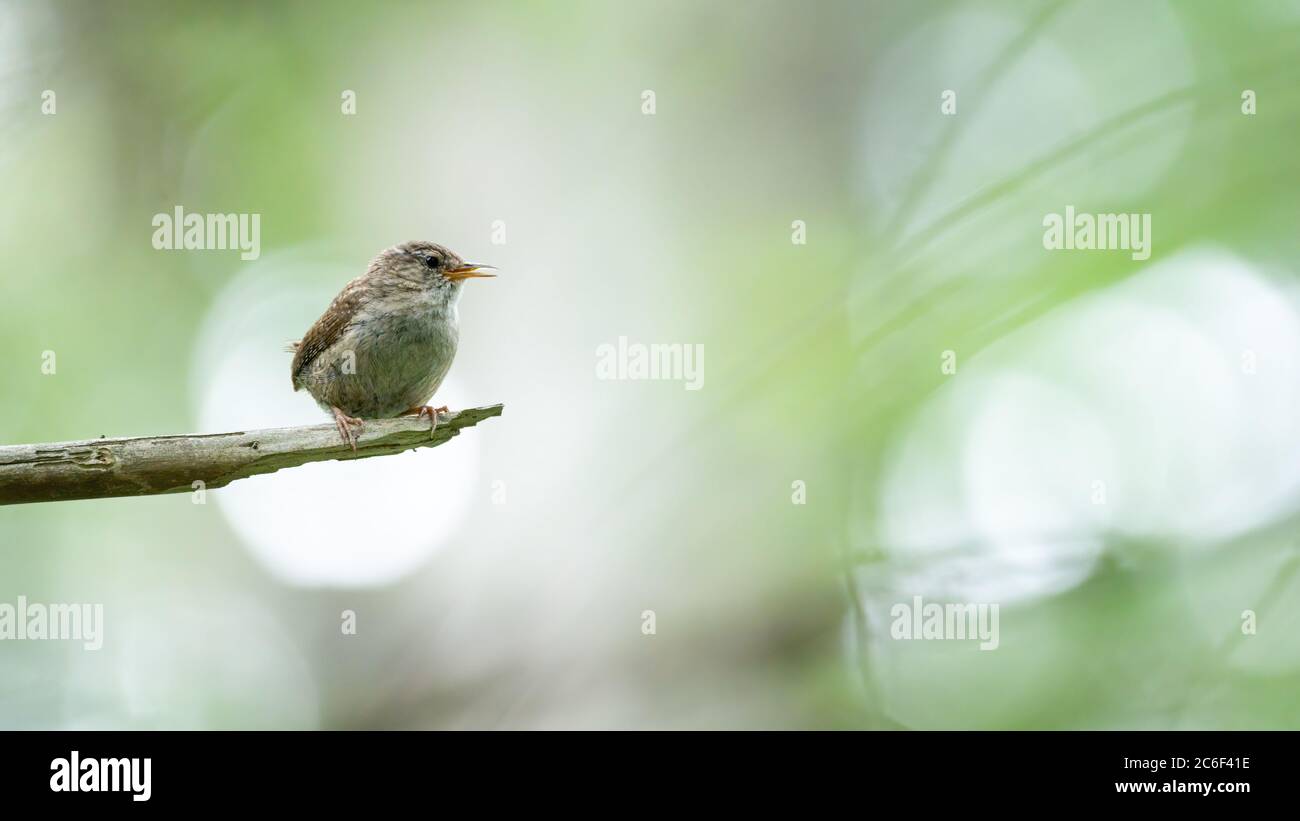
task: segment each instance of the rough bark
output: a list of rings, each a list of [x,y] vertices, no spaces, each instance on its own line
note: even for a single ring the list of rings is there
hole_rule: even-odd
[[[222,433],[89,440],[44,444],[0,446],[0,505],[189,492],[198,487],[212,490],[246,477],[269,473],[315,461],[356,459],[393,454],[420,447],[435,447],[458,435],[460,430],[502,413],[501,404],[442,415],[432,438],[428,418],[405,417],[394,419],[366,420],[355,451],[345,445],[333,424]]]

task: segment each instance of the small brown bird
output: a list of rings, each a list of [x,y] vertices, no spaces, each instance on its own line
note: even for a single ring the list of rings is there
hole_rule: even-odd
[[[446,405],[437,408],[427,405],[450,369],[458,344],[458,302],[465,279],[496,276],[483,271],[493,266],[468,263],[442,245],[414,240],[385,250],[372,260],[366,272],[347,284],[299,342],[293,342],[292,382],[295,391],[305,387],[323,409],[332,414],[344,442],[356,450],[357,434],[366,418],[387,418],[412,414],[429,416],[436,431],[438,412],[448,412]]]

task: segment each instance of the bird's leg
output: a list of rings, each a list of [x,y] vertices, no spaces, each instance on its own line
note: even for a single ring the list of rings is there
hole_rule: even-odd
[[[336,406],[331,406],[337,428],[345,444],[349,445],[355,453],[357,449],[357,437],[352,428],[359,430],[363,427],[363,420],[349,416]]]
[[[438,422],[437,417],[439,413],[450,413],[449,408],[445,406],[436,407],[425,405],[410,408],[401,415],[408,415],[415,414],[417,418],[421,418],[427,415],[431,420],[431,439],[436,430]]]

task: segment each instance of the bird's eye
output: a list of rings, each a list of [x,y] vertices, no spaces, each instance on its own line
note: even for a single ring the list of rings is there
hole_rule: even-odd
[[[440,259],[434,255],[429,255],[424,257],[423,261],[426,266],[431,269],[435,269],[439,267]]]

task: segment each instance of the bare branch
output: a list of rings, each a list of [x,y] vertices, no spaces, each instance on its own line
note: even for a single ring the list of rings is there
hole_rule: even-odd
[[[0,446],[0,505],[189,492],[199,480],[205,489],[220,488],[236,480],[317,461],[354,459],[393,454],[420,447],[436,447],[486,418],[502,415],[502,404],[442,415],[431,438],[429,420],[410,417],[365,421],[355,452],[343,443],[333,424],[224,433],[88,440],[47,444]]]

